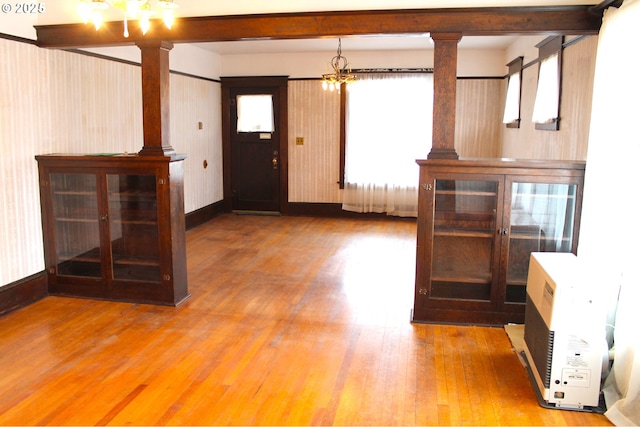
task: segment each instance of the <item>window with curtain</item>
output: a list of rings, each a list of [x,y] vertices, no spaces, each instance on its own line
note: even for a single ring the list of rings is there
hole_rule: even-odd
[[[536,129],[543,130],[559,130],[560,102],[561,74],[562,67],[561,64],[563,37],[551,37],[546,39],[541,43],[536,46],[539,48],[539,69],[538,84],[534,106],[532,120],[535,124]]]
[[[415,161],[426,158],[431,147],[433,106],[433,75],[429,73],[374,73],[358,75],[358,80],[347,87],[346,114],[345,182],[343,196],[343,209],[358,212],[375,212],[398,216],[417,216],[419,168]]]
[[[521,89],[523,61],[523,57],[520,56],[508,64],[509,70],[507,93],[505,103],[505,108],[503,117],[503,121],[507,126],[509,128],[520,128]]]

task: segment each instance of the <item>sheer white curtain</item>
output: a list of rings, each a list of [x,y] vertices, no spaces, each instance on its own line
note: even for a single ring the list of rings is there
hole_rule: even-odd
[[[538,83],[532,118],[534,123],[548,123],[557,118],[558,114],[559,90],[559,70],[558,66],[559,54],[557,53],[544,59],[540,64]]]
[[[637,53],[640,49],[640,0],[625,0],[620,9],[610,8],[606,11],[599,36],[594,80],[594,84],[581,229],[578,257],[591,271],[591,276],[603,292],[602,299],[609,308],[610,323],[615,324],[613,335],[615,354],[612,370],[604,385],[605,396],[608,409],[605,415],[616,425],[640,425],[640,334],[637,326],[640,322],[640,266],[638,262],[638,243],[640,239],[640,230],[638,226],[637,177],[638,160],[640,156],[640,129],[638,125],[640,106],[640,60]],[[614,225],[615,230],[608,230],[607,224]]]
[[[520,86],[521,77],[521,73],[517,72],[509,76],[508,83],[504,114],[503,117],[503,124],[511,123],[520,119],[520,98],[521,90]]]
[[[431,147],[433,104],[433,75],[424,73],[377,73],[359,75],[357,81],[348,86],[347,107],[345,174],[345,188],[343,194],[343,209],[358,212],[376,212],[399,216],[417,216],[419,168],[414,160],[426,158]]]

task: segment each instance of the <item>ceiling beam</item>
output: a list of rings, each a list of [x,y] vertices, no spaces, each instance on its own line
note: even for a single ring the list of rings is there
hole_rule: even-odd
[[[525,35],[546,34],[571,35],[598,34],[602,17],[589,12],[589,5],[578,6],[470,8],[374,10],[268,14],[193,17],[177,19],[171,31],[157,23],[144,37],[136,25],[131,25],[129,38],[123,37],[123,22],[106,22],[98,32],[89,24],[67,24],[36,26],[38,46],[50,48],[71,48],[103,46],[132,45],[142,40],[178,43],[272,39],[302,39],[335,36],[401,34],[419,34],[431,32],[460,32],[463,36],[502,35]]]

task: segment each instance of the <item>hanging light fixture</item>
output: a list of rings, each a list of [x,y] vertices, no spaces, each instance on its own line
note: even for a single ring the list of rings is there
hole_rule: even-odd
[[[138,20],[143,35],[147,33],[150,28],[150,19],[160,11],[164,22],[167,28],[171,29],[174,21],[174,17],[173,10],[179,6],[172,0],[157,0],[153,2],[150,0],[80,0],[78,7],[78,11],[85,24],[91,22],[95,27],[97,31],[104,21],[103,14],[110,6],[122,12],[124,19],[124,37],[129,37],[128,24],[129,20]],[[157,6],[152,8],[152,4]]]
[[[337,55],[332,58],[329,64],[334,72],[323,74],[322,79],[322,83],[323,89],[333,91],[335,90],[340,91],[342,83],[348,84],[354,82],[356,78],[348,67],[349,65],[346,57],[342,56],[341,39],[339,41]]]

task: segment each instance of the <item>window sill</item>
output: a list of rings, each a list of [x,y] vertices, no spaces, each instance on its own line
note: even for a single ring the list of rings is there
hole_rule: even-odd
[[[559,119],[554,119],[553,121],[546,123],[535,123],[535,129],[537,130],[558,131],[559,129]]]

